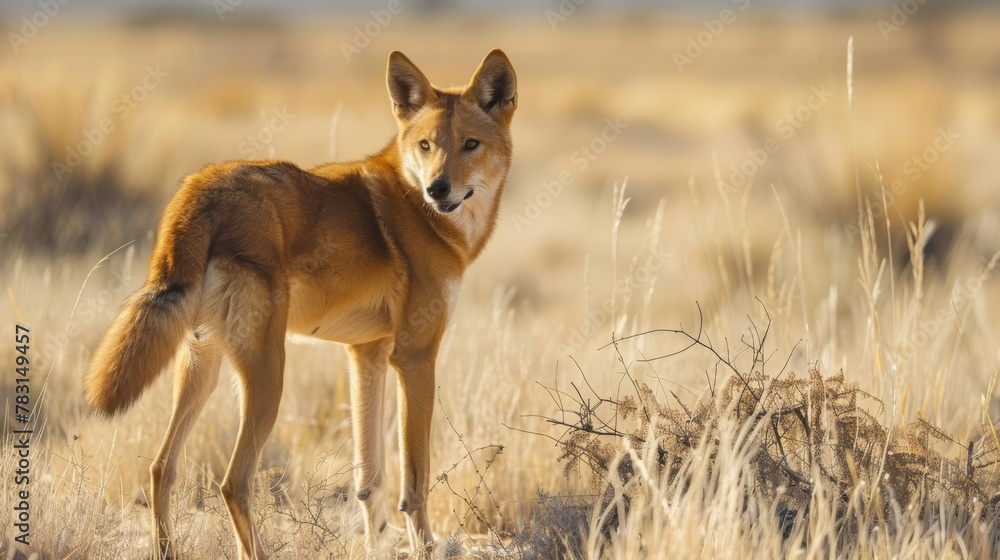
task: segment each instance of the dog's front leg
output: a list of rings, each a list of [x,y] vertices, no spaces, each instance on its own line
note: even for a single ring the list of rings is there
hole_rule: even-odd
[[[385,378],[389,353],[391,349],[391,339],[349,346],[349,352],[352,364],[351,377],[352,424],[353,429],[356,467],[355,474],[355,488],[364,512],[366,549],[371,553],[379,553],[385,545],[383,537],[386,529],[385,499],[386,495],[383,422]]]
[[[426,506],[429,483],[430,461],[430,436],[435,387],[434,361],[436,353],[434,349],[415,349],[399,345],[398,341],[390,361],[398,372],[398,393],[401,481],[401,493],[399,509],[405,513],[409,539],[414,552],[422,546],[434,540],[430,529]]]

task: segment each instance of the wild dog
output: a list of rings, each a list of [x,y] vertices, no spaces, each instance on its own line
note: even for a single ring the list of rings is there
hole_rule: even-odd
[[[389,54],[386,80],[399,133],[381,151],[361,161],[327,164],[307,171],[284,161],[235,161],[209,166],[187,178],[164,209],[145,284],[127,299],[96,348],[83,382],[86,398],[95,411],[111,417],[132,405],[180,350],[173,388],[173,412],[161,447],[151,466],[153,524],[161,556],[171,556],[169,498],[181,449],[195,421],[218,382],[223,355],[232,361],[240,389],[240,427],[231,461],[220,487],[243,558],[267,558],[252,522],[251,499],[259,455],[275,424],[284,378],[285,339],[288,333],[346,344],[352,366],[350,378],[357,497],[363,506],[366,544],[373,549],[386,528],[383,423],[384,380],[389,363],[397,371],[401,483],[399,509],[404,512],[410,544],[415,549],[433,540],[427,516],[431,429],[437,352],[464,270],[480,254],[493,231],[512,156],[510,125],[517,101],[515,72],[504,53],[495,49],[487,55],[465,88],[437,89],[403,53]]]

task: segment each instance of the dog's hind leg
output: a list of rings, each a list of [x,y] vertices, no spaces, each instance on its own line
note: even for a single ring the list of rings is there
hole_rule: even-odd
[[[220,488],[231,519],[238,545],[244,557],[253,560],[265,560],[266,556],[256,529],[251,509],[254,479],[260,454],[271,433],[276,420],[283,386],[284,346],[288,307],[288,282],[279,272],[269,277],[261,272],[262,268],[242,264],[237,260],[212,262],[206,281],[206,305],[212,310],[224,347],[236,370],[241,398],[239,433],[229,467]]]
[[[221,360],[221,351],[210,342],[197,340],[192,336],[185,346],[174,380],[173,410],[169,425],[159,452],[151,465],[152,509],[154,525],[161,559],[175,556],[171,543],[170,494],[176,479],[178,457],[193,425],[218,383]]]

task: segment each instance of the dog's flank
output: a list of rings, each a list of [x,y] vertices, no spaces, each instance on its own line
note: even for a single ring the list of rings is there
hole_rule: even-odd
[[[395,51],[388,57],[387,84],[400,132],[382,151],[362,161],[328,164],[308,171],[281,161],[234,161],[208,167],[186,178],[163,214],[146,282],[124,305],[95,350],[84,381],[86,398],[95,411],[110,416],[129,408],[181,349],[174,385],[174,409],[161,449],[151,466],[153,519],[161,556],[171,556],[169,494],[175,480],[178,455],[192,425],[217,384],[222,356],[229,357],[237,373],[241,395],[241,426],[233,456],[221,487],[242,555],[260,560],[266,556],[254,529],[250,508],[253,477],[261,450],[274,425],[283,384],[284,342],[288,334],[346,343],[352,363],[351,392],[358,497],[365,512],[366,544],[375,549],[385,528],[385,481],[382,419],[385,371],[390,363],[398,373],[402,503],[413,548],[433,540],[427,517],[430,423],[433,406],[435,357],[465,268],[479,255],[493,230],[511,159],[510,123],[516,106],[516,77],[506,56],[496,49],[487,55],[466,89],[437,90],[406,57]]]

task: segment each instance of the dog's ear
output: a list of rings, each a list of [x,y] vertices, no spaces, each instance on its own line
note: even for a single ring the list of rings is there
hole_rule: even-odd
[[[474,102],[496,121],[501,122],[509,122],[517,105],[516,76],[513,68],[507,56],[500,49],[493,49],[484,59],[475,73],[464,94],[467,99]]]
[[[408,120],[426,104],[436,97],[433,87],[421,71],[401,52],[394,51],[388,56],[387,73],[387,85],[395,116],[402,121]]]

